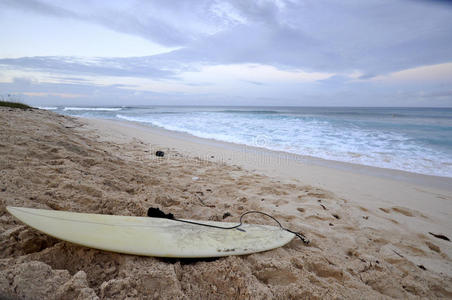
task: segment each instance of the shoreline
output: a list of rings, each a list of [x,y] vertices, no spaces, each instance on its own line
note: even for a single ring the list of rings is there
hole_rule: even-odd
[[[91,112],[87,110],[100,108],[79,108],[81,111],[62,111],[61,106],[58,112],[69,115],[92,118],[102,118],[135,122],[190,134],[198,137],[252,146],[264,147],[271,150],[291,153],[326,160],[391,169],[427,175],[452,178],[452,171],[450,163],[451,154],[447,146],[447,126],[451,125],[446,112],[438,110],[433,113],[416,112],[387,108],[380,111],[355,107],[347,108],[329,108],[321,109],[317,107],[283,108],[273,110],[268,107],[259,107],[255,108],[241,107],[226,109],[222,107],[201,108],[193,107],[151,106],[142,108],[130,106],[117,111]]]
[[[133,121],[110,119],[79,117],[74,117],[84,120],[103,120],[151,131],[156,134],[168,136],[187,141],[219,148],[227,149],[248,155],[262,155],[265,162],[265,157],[273,157],[280,161],[292,162],[329,168],[353,173],[394,180],[415,184],[424,185],[428,187],[433,187],[452,192],[452,177],[432,175],[374,166],[333,160],[288,152],[279,150],[275,150],[263,147],[241,144],[196,136],[189,133],[171,130],[164,128]]]
[[[211,161],[238,164],[248,169],[258,171],[265,171],[269,164],[281,163],[287,166],[293,166],[294,162],[299,167],[309,167],[329,169],[335,171],[367,176],[382,179],[386,179],[409,184],[420,185],[431,188],[440,189],[448,192],[452,192],[452,178],[405,171],[332,160],[297,154],[260,147],[199,137],[183,132],[176,131],[132,121],[122,120],[80,117],[74,117],[94,126],[95,127],[99,126],[103,129],[113,127],[121,133],[127,135],[134,137],[142,137],[147,133],[151,135],[163,137],[165,142],[160,146],[171,148],[180,148],[177,150],[190,152],[193,156]],[[187,149],[181,149],[182,144],[189,144],[193,145]],[[223,156],[219,157],[210,158],[215,151]],[[126,129],[127,128],[140,130],[135,132]],[[196,145],[201,147],[192,147]],[[125,129],[123,132],[120,128]]]

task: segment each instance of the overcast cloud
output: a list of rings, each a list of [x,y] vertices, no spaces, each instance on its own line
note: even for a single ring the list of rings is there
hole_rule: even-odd
[[[0,51],[0,94],[13,93],[22,95],[26,101],[37,103],[67,104],[90,103],[108,104],[115,92],[123,104],[304,105],[344,105],[367,106],[393,105],[414,106],[452,106],[451,88],[452,80],[452,5],[447,1],[396,0],[338,1],[286,1],[282,0],[256,1],[90,1],[0,0],[0,43],[5,46]],[[114,57],[105,56],[116,44],[118,49]],[[138,56],[131,55],[135,49],[151,53]],[[129,38],[133,38],[134,49],[118,48],[132,43]],[[79,46],[68,49],[61,46],[69,42]],[[105,91],[95,94],[95,90]]]

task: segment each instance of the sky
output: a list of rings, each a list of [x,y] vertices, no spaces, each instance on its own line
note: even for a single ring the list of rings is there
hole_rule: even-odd
[[[345,106],[452,107],[452,1],[428,0],[305,0],[260,0],[198,1],[194,0],[154,1],[109,0],[104,1],[60,0],[0,0],[0,98],[12,98],[36,106],[53,106],[88,105],[92,106],[141,105],[210,105]]]

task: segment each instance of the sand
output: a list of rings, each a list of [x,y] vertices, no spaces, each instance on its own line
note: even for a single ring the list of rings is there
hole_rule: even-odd
[[[330,162],[303,157],[288,157],[282,153],[201,139],[129,123],[66,117],[42,110],[21,110],[0,108],[0,297],[26,299],[236,299],[405,298],[452,298],[452,242],[434,237],[430,232],[452,238],[452,202],[451,179]],[[20,223],[5,211],[7,205],[108,214],[144,216],[149,206],[156,206],[181,218],[235,221],[247,210],[260,210],[272,214],[287,227],[304,233],[311,241],[308,246],[295,239],[286,246],[270,251],[249,255],[200,260],[166,259],[118,254],[78,246],[49,237]],[[248,216],[247,222],[272,224],[258,216]],[[165,158],[154,156],[156,150],[165,150]]]

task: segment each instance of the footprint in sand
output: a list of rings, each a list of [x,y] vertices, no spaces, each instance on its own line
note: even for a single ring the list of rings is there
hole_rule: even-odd
[[[428,241],[425,242],[426,244],[429,248],[430,249],[433,251],[438,252],[436,253],[441,253],[440,247]]]
[[[403,215],[408,217],[412,217],[419,216],[427,219],[428,217],[421,213],[421,212],[411,209],[403,207],[395,206],[394,207],[388,208],[378,208],[382,211],[386,213],[395,212]]]
[[[288,285],[296,282],[297,280],[297,274],[284,269],[267,268],[261,271],[260,271],[256,274],[256,278],[262,282],[266,284],[275,285]]]
[[[398,213],[402,214],[406,216],[413,217],[414,215],[413,211],[410,211],[409,209],[401,207],[392,207],[392,210]]]
[[[309,220],[313,219],[323,221],[328,221],[332,220],[328,217],[323,215],[321,216],[320,216],[316,214],[315,215],[311,215],[306,217],[305,220]]]
[[[406,216],[411,217],[419,216],[423,218],[427,219],[429,218],[420,212],[412,209],[411,209],[403,207],[392,207],[391,210]]]
[[[357,207],[362,211],[366,212],[370,212],[369,211],[367,208],[360,206]]]

